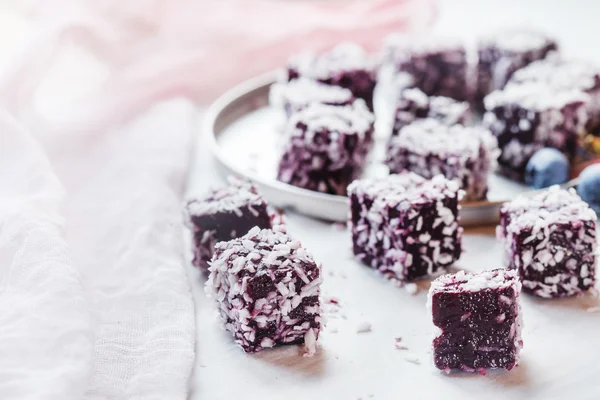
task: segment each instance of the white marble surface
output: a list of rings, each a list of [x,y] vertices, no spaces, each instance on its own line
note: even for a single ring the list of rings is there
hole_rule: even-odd
[[[234,345],[229,335],[220,330],[212,302],[207,299],[202,291],[203,280],[193,271],[189,272],[195,291],[197,314],[197,361],[194,375],[192,399],[387,399],[415,398],[452,400],[477,398],[486,399],[600,399],[600,381],[596,378],[600,372],[598,333],[600,329],[600,312],[593,312],[600,304],[594,296],[554,301],[542,301],[523,295],[524,331],[524,346],[521,365],[509,373],[497,372],[483,376],[464,374],[447,376],[431,367],[429,316],[425,308],[427,282],[421,282],[416,296],[394,286],[352,259],[348,232],[337,229],[328,223],[290,214],[288,218],[290,233],[300,239],[323,265],[325,280],[323,288],[325,298],[333,295],[343,303],[338,313],[328,312],[329,322],[320,339],[320,350],[314,358],[302,358],[298,347],[292,346],[247,355]],[[537,27],[556,34],[561,40],[566,54],[600,61],[600,51],[594,34],[600,3],[593,1],[493,1],[442,0],[441,17],[434,31],[468,38],[494,27],[517,25]],[[464,254],[456,267],[472,271],[502,266],[502,250],[490,227],[467,231],[464,240]],[[197,144],[195,165],[192,172],[190,191],[197,194],[222,181],[201,139]],[[366,321],[372,325],[372,332],[356,333],[357,327]],[[408,350],[394,349],[394,337],[401,337]]]

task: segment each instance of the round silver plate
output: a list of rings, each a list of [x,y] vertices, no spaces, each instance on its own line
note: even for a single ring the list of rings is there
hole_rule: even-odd
[[[268,106],[269,87],[275,80],[276,74],[272,73],[249,80],[233,88],[218,99],[208,110],[203,128],[214,155],[223,173],[245,177],[253,181],[272,204],[280,208],[291,209],[310,216],[327,220],[341,222],[346,221],[348,210],[348,198],[301,189],[276,180],[277,166],[280,154],[282,136],[281,131],[285,118],[282,111]],[[483,201],[463,203],[461,212],[462,224],[468,226],[489,224],[497,222],[499,208],[502,203],[510,200],[523,193],[535,193],[531,188],[496,174],[491,174],[489,184],[488,200]],[[387,174],[387,169],[381,162],[387,135],[384,121],[389,120],[389,111],[386,105],[386,95],[379,89],[375,96],[375,112],[377,116],[376,133],[376,143],[371,162],[365,171],[364,176],[379,176]]]

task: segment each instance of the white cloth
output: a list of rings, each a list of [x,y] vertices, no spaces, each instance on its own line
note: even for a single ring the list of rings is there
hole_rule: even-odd
[[[39,145],[4,114],[0,123],[0,188],[0,335],[0,391],[2,398],[39,399],[182,399],[186,397],[194,356],[194,327],[193,306],[189,283],[183,266],[181,194],[185,180],[194,112],[188,103],[176,102],[156,107],[150,115],[109,134],[80,140],[56,137],[45,150],[52,161],[52,168]]]

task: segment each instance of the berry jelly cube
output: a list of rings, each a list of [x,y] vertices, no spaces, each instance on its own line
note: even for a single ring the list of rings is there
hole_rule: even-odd
[[[359,176],[365,166],[367,155],[373,145],[373,116],[362,100],[358,99],[351,106],[333,106],[315,103],[291,116],[285,129],[287,141],[284,146],[284,151],[279,164],[278,180],[301,188],[330,194],[345,195],[348,184]]]
[[[373,110],[373,95],[376,83],[376,65],[367,55],[363,49],[357,45],[350,43],[345,43],[337,46],[330,51],[319,55],[308,53],[301,54],[293,58],[288,62],[287,71],[287,80],[291,81],[298,78],[303,77],[318,81],[325,84],[343,87],[350,90],[356,98],[363,99],[369,108]]]
[[[428,181],[412,172],[396,175],[391,175],[382,179],[366,179],[354,181],[349,187],[350,207],[350,221],[354,254],[366,265],[377,270],[387,277],[399,283],[437,274],[455,262],[461,255],[462,229],[459,225],[459,201],[462,194],[457,184],[439,175]]]
[[[230,332],[245,352],[255,352],[278,345],[305,343],[307,356],[314,354],[321,326],[320,288],[322,280],[321,268],[301,244],[288,236],[281,225],[274,228],[261,230],[257,227],[253,228],[244,236],[230,241],[218,243],[210,267],[210,275],[206,285],[206,292],[216,299],[222,321],[226,330]]]
[[[586,126],[586,131],[596,134],[600,133],[600,69],[596,66],[586,62],[566,60],[560,58],[558,54],[553,53],[544,59],[539,61],[534,62],[524,68],[515,72],[509,82],[509,85],[517,85],[525,83],[537,83],[551,88],[557,92],[567,90],[581,90],[589,96],[587,104],[589,117]]]
[[[518,364],[519,353],[523,343],[521,338],[522,318],[519,298],[521,286],[515,271],[497,269],[478,273],[459,272],[453,275],[444,275],[436,279],[430,286],[427,305],[432,317],[437,334],[433,341],[433,351],[434,363],[437,368],[448,373],[454,370],[485,373],[487,369],[503,368],[509,370]]]
[[[386,39],[383,52],[383,61],[394,66],[397,71],[411,74],[414,78],[416,87],[420,89],[428,96],[445,96],[462,101],[470,99],[472,90],[469,77],[469,69],[466,50],[462,44],[451,40],[432,37],[408,37],[403,35],[393,34]]]
[[[208,264],[213,254],[215,244],[220,241],[226,241],[242,236],[255,226],[262,228],[270,228],[275,217],[275,213],[253,184],[229,177],[229,186],[222,187],[212,191],[203,198],[190,200],[186,206],[186,222],[193,233],[193,249],[194,255],[193,264],[205,272],[208,268]]]
[[[301,78],[286,82],[281,82],[273,84],[270,89],[269,97],[270,105],[284,109],[288,117],[292,114],[301,110],[313,103],[319,103],[329,105],[351,105],[355,99],[351,91],[342,87],[323,84],[317,81],[306,78]]]
[[[440,174],[451,180],[455,180],[466,193],[465,199],[469,201],[485,199],[488,186],[488,176],[495,167],[499,152],[496,140],[488,130],[478,127],[467,127],[460,125],[449,126],[433,119],[422,119],[408,125],[401,129],[398,135],[391,137],[388,144],[385,164],[389,167],[391,173],[398,173],[404,171],[410,171],[427,178]]]
[[[526,165],[530,157],[538,150],[544,147],[556,148],[571,158],[575,155],[579,139],[583,136],[588,118],[587,104],[590,96],[577,89],[557,91],[547,86],[534,83],[524,83],[516,85],[509,85],[503,90],[493,92],[484,99],[485,105],[484,125],[488,127],[497,138],[501,153],[498,161],[502,172],[513,179],[523,180]]]
[[[392,135],[397,135],[400,130],[405,126],[419,119],[429,118],[437,120],[447,125],[461,124],[466,125],[470,118],[470,110],[468,102],[460,102],[448,97],[438,96],[428,96],[419,89],[413,88],[399,90],[396,99]]]
[[[521,197],[501,207],[501,225],[499,229],[500,236],[504,237],[509,268],[518,270],[524,290],[539,297],[550,298],[570,296],[579,294],[593,287],[595,283],[597,242],[596,225],[596,214],[576,193],[573,189],[564,190],[555,185],[547,191],[532,198]]]
[[[557,49],[556,42],[542,33],[529,30],[515,29],[496,33],[483,39],[478,42],[478,61],[476,69],[477,89],[476,100],[478,104],[482,104],[483,98],[494,90],[502,89],[514,73],[534,61],[542,59],[552,51]]]

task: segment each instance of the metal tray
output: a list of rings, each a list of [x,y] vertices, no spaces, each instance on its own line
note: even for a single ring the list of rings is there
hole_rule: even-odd
[[[271,73],[247,81],[233,88],[212,104],[207,113],[203,128],[214,155],[223,173],[246,177],[255,183],[270,202],[275,206],[296,211],[316,218],[341,222],[346,220],[348,211],[348,197],[325,194],[298,188],[276,180],[277,161],[280,153],[279,148],[280,131],[285,119],[283,113],[268,106],[268,94],[270,85],[275,81],[276,73]],[[536,193],[531,188],[493,173],[490,178],[488,200],[483,201],[463,203],[461,213],[463,226],[492,224],[498,221],[498,211],[501,204],[523,193]],[[386,94],[380,89],[375,93],[376,133],[376,143],[372,161],[365,172],[365,176],[374,176],[388,173],[384,166],[376,161],[382,158],[387,131],[380,122],[387,120]],[[573,185],[572,181],[566,185]]]

